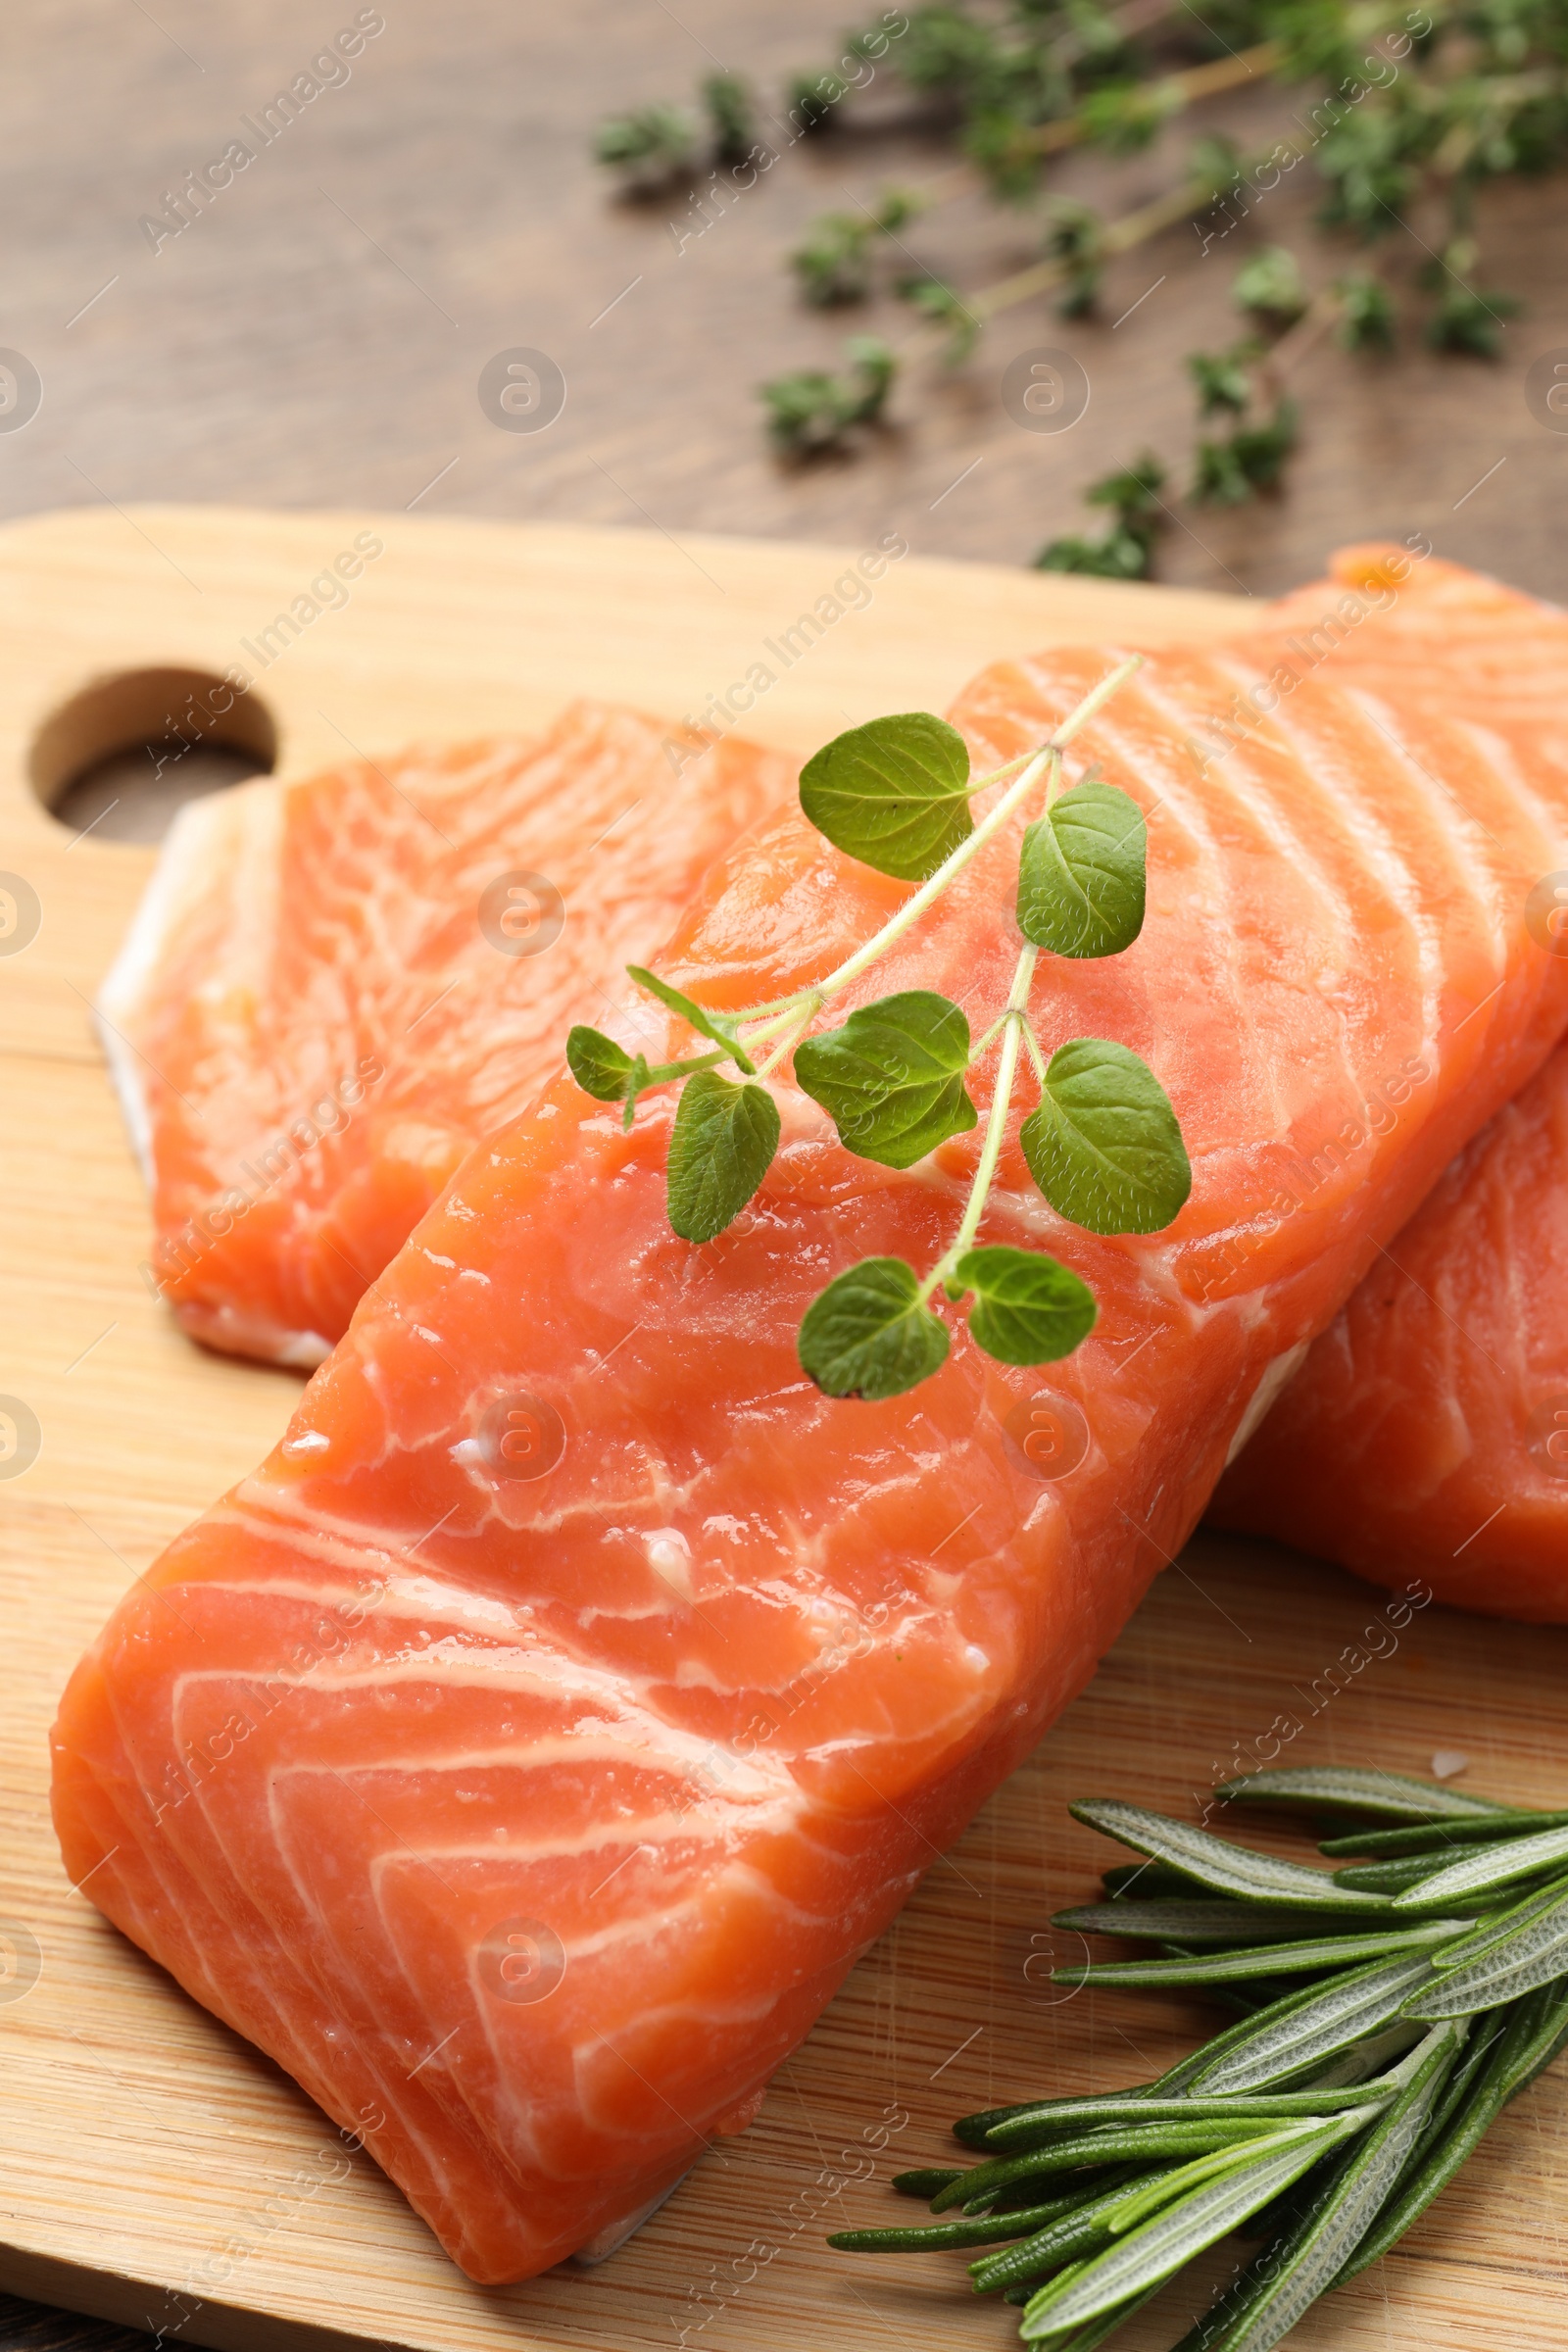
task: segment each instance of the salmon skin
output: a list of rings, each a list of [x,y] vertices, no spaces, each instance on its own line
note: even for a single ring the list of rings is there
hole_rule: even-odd
[[[566,1024],[601,1016],[607,995],[625,996],[624,964],[659,948],[712,858],[793,787],[794,762],[739,739],[714,746],[635,711],[576,705],[540,742],[504,738],[359,761],[284,788],[266,780],[191,804],[179,816],[128,939],[99,998],[100,1030],[153,1200],[157,1241],[147,1275],[192,1336],[215,1348],[313,1368],[342,1336],[359,1297],[395,1254],[475,1140],[519,1112],[558,1068]]]
[[[1216,1526],[1271,1536],[1395,1587],[1417,1575],[1446,1603],[1540,1623],[1568,1621],[1568,1067],[1566,1047],[1461,1154],[1309,1355],[1219,1487],[1208,1516]],[[1486,738],[1500,722],[1533,732],[1541,759],[1561,771],[1568,763],[1568,668],[1561,614],[1439,564],[1425,565],[1415,589],[1354,627],[1332,629],[1336,602],[1306,590],[1278,611],[1278,632],[1326,655],[1334,674],[1378,697],[1431,694]],[[1396,1074],[1368,1114],[1383,1123],[1402,1118],[1409,1089]],[[1454,636],[1446,620],[1458,599],[1480,606],[1472,628]],[[1544,905],[1532,931],[1536,949],[1560,954]],[[1292,1181],[1298,1196],[1329,1164],[1324,1151]],[[1347,587],[1358,576],[1354,551],[1340,565]]]
[[[1202,751],[1214,713],[1265,672],[1241,653],[1156,653],[1073,746],[1150,817],[1150,914],[1133,948],[1100,963],[1042,957],[1029,1009],[1044,1042],[1104,1034],[1142,1054],[1172,1097],[1195,1161],[1192,1200],[1166,1233],[1098,1239],[1058,1220],[1029,1185],[1013,1126],[981,1238],[1045,1247],[1092,1284],[1102,1308],[1093,1336],[1044,1379],[983,1357],[956,1318],[950,1358],[923,1386],[883,1403],[829,1400],[801,1373],[797,1327],[827,1280],[868,1254],[930,1264],[956,1227],[978,1131],[903,1173],[851,1156],[806,1094],[783,1088],[784,1145],[751,1208],[711,1246],[676,1240],[664,1215],[670,1098],[651,1097],[631,1130],[564,1079],[467,1159],[311,1384],[279,1448],[136,1582],[66,1691],[55,1737],[54,1813],[72,1880],[199,1999],[269,2052],[374,2154],[468,2275],[491,2283],[529,2277],[646,2211],[715,2135],[745,2126],[773,2073],[926,1868],[1071,1698],[1200,1515],[1248,1414],[1336,1312],[1460,1147],[1533,1074],[1568,1021],[1568,965],[1534,949],[1516,918],[1526,883],[1562,853],[1568,780],[1502,712],[1488,743],[1420,697],[1376,710],[1314,675],[1217,765]],[[824,975],[908,894],[829,848],[794,809],[767,820],[712,869],[661,967],[713,1008],[754,1004]],[[998,836],[846,1002],[918,986],[952,993],[981,1029],[1007,998],[1018,832]],[[1123,649],[1062,651],[984,672],[954,711],[982,770],[1045,742]],[[1391,1068],[1419,1068],[1404,1114],[1287,1221],[1264,1218],[1286,1162],[1356,1118]],[[1025,1445],[1042,1396],[1082,1420],[1085,1444],[1066,1475],[1043,1479]],[[969,1076],[984,1116],[990,1063]]]

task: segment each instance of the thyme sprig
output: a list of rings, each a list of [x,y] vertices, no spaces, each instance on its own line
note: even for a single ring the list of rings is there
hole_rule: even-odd
[[[781,139],[848,135],[874,80],[881,115],[890,81],[956,153],[916,194],[923,213],[981,192],[1039,220],[1043,258],[993,285],[972,287],[919,266],[896,282],[922,321],[892,358],[874,412],[882,416],[897,368],[933,357],[952,368],[969,360],[992,317],[1049,292],[1068,318],[1092,312],[1113,257],[1214,206],[1211,226],[1194,219],[1203,252],[1243,223],[1302,165],[1325,189],[1318,224],[1329,236],[1371,243],[1402,225],[1417,230],[1433,259],[1414,280],[1425,300],[1424,341],[1437,351],[1494,359],[1517,302],[1478,276],[1477,200],[1494,178],[1547,171],[1568,153],[1568,0],[1517,0],[1482,9],[1399,0],[1228,0],[1200,14],[1154,0],[916,0],[848,37],[838,65],[789,84]],[[1225,92],[1273,81],[1282,91],[1277,142],[1248,162],[1216,137],[1200,138],[1170,186],[1121,220],[1103,220],[1050,182],[1072,151],[1133,156]],[[700,153],[738,159],[750,117],[735,87],[715,99],[711,77],[703,94],[717,143],[706,150],[690,111],[655,105],[602,126],[595,151],[631,187],[645,190],[698,170]],[[1236,504],[1278,488],[1298,438],[1298,416],[1279,395],[1199,440],[1191,498]],[[869,299],[877,290],[875,216],[865,209],[823,216],[791,258],[805,300],[815,305]],[[760,391],[775,447],[790,457],[857,447],[865,416],[801,390],[836,380],[813,370],[765,383]],[[1365,270],[1348,270],[1325,298],[1339,344],[1354,351],[1386,348],[1396,323],[1392,291]],[[1283,332],[1299,297],[1300,266],[1274,247],[1248,266],[1263,296],[1252,317]],[[1126,572],[1134,543],[1113,533],[1103,542],[1060,538],[1053,567]],[[769,133],[745,152],[748,186],[779,158]],[[1195,194],[1190,172],[1218,165],[1211,183]],[[793,433],[788,419],[806,404],[809,425]]]
[[[1046,1058],[1029,1007],[1040,954],[1083,959],[1121,954],[1139,937],[1146,916],[1147,834],[1142,810],[1129,796],[1089,774],[1064,792],[1064,755],[1076,736],[1141,665],[1135,655],[1111,669],[1038,750],[975,778],[962,736],[931,713],[908,713],[849,730],[808,761],[799,784],[803,812],[834,847],[888,876],[919,885],[872,937],[828,973],[777,1000],[731,1012],[706,1006],[643,967],[627,967],[633,981],[715,1050],[654,1065],[587,1025],[571,1029],[566,1055],[574,1079],[595,1100],[620,1103],[628,1130],[645,1094],[680,1086],[667,1158],[667,1207],[672,1230],[697,1246],[715,1240],[753,1200],[780,1146],[783,1119],[767,1080],[792,1058],[794,1084],[830,1115],[840,1143],[858,1157],[903,1170],[980,1121],[964,1080],[995,1050],[998,1063],[977,1162],[954,1239],[924,1274],[894,1255],[868,1258],[835,1278],[807,1310],[798,1339],[802,1366],[828,1396],[885,1400],[938,1371],[951,1349],[950,1329],[931,1302],[971,1299],[968,1336],[995,1360],[1021,1366],[1058,1359],[1078,1347],[1097,1321],[1095,1297],[1077,1275],[1043,1251],[979,1242],[1025,1056],[1039,1091],[1017,1138],[1032,1179],[1059,1214],[1094,1234],[1152,1233],[1171,1224],[1191,1192],[1191,1168],[1175,1113],[1152,1071],[1127,1047],[1106,1039],[1069,1038]],[[910,988],[855,1008],[839,1028],[816,1031],[818,1016],[916,925],[967,864],[1034,800],[1040,807],[1021,841],[1014,910],[1022,942],[1004,1003],[977,1043],[961,1006],[934,991]],[[996,785],[1004,786],[977,822],[969,804]],[[718,1074],[727,1059],[744,1083]]]
[[[989,2248],[968,2265],[974,2288],[1022,2305],[1022,2340],[1063,2352],[1098,2346],[1193,2258],[1235,2230],[1256,2247],[1175,2352],[1270,2352],[1317,2298],[1387,2252],[1440,2193],[1502,2110],[1568,2043],[1568,1824],[1565,1818],[1355,1767],[1256,1773],[1219,1790],[1229,1802],[1333,1816],[1340,1827],[1321,1851],[1383,1857],[1376,1865],[1316,1871],[1115,1799],[1073,1805],[1074,1815],[1149,1858],[1143,1872],[1106,1872],[1107,1901],[1057,1913],[1055,1927],[1153,1943],[1162,1957],[1059,1969],[1054,1981],[1071,1985],[1192,1987],[1237,2002],[1237,1984],[1261,1985],[1270,1997],[1159,2078],[1108,2094],[1036,2099],[960,2119],[954,2134],[983,2157],[975,2166],[901,2174],[893,2186],[956,2221],[838,2232],[828,2243],[856,2253]],[[1377,1867],[1404,1875],[1380,1892],[1364,1883]]]

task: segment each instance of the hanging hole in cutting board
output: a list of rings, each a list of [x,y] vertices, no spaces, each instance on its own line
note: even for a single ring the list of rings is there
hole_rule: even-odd
[[[271,713],[254,692],[237,693],[231,682],[209,671],[171,666],[126,671],[96,679],[59,707],[40,727],[29,754],[30,781],[44,808],[74,834],[143,844],[161,842],[181,806],[274,767],[278,734]]]

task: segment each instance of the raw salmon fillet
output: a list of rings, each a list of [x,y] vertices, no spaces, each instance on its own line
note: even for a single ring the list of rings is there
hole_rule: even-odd
[[[564,1079],[467,1159],[311,1384],[279,1448],[138,1580],[68,1688],[56,1733],[55,1815],[72,1879],[198,1998],[265,2048],[375,2155],[467,2273],[486,2282],[525,2278],[633,2220],[759,2104],[768,2079],[928,1865],[1073,1695],[1204,1507],[1229,1448],[1464,1144],[1542,1064],[1568,1020],[1568,964],[1538,953],[1517,921],[1522,886],[1561,851],[1568,777],[1504,711],[1486,740],[1420,694],[1377,710],[1314,676],[1230,759],[1201,772],[1206,724],[1256,669],[1241,652],[1156,654],[1073,747],[1151,814],[1150,918],[1133,949],[1101,964],[1042,958],[1031,1009],[1045,1041],[1104,1034],[1143,1054],[1173,1097],[1196,1165],[1193,1199],[1168,1233],[1102,1240],[1060,1222],[1028,1184],[1013,1132],[982,1238],[1046,1246],[1093,1284],[1102,1320],[1076,1355],[1040,1375],[994,1364],[962,1333],[938,1376],[887,1403],[828,1400],[801,1374],[796,1330],[827,1279],[866,1253],[929,1264],[954,1230],[977,1134],[900,1173],[848,1156],[809,1099],[785,1091],[785,1146],[750,1210],[714,1245],[684,1245],[664,1218],[669,1099],[647,1103],[631,1131]],[[716,1006],[751,1004],[820,975],[869,936],[906,892],[832,851],[792,809],[762,824],[712,870],[662,967]],[[1010,908],[1017,837],[995,842],[862,984],[859,1001],[918,984],[961,999],[978,1032],[1004,1002],[1017,953]],[[954,713],[985,766],[1042,743],[1118,656],[1094,647],[993,667]],[[1396,1070],[1420,1070],[1404,1112],[1291,1219],[1264,1226],[1283,1165],[1355,1120]],[[1087,1448],[1071,1475],[1042,1481],[1004,1423],[1045,1390],[1082,1409]]]
[[[364,760],[284,787],[266,780],[190,804],[177,820],[131,932],[99,999],[100,1028],[153,1200],[157,1244],[147,1274],[192,1336],[219,1349],[313,1368],[343,1334],[358,1298],[393,1256],[474,1142],[520,1111],[558,1067],[565,1028],[627,995],[623,966],[660,947],[712,858],[794,786],[795,762],[735,738],[714,746],[640,713],[583,704],[569,710],[544,740],[497,739]]]
[[[1568,1048],[1560,1048],[1538,1076],[1458,1157],[1305,1361],[1219,1487],[1209,1517],[1220,1526],[1270,1535],[1392,1586],[1419,1574],[1445,1601],[1491,1614],[1553,1623],[1568,1623]]]
[[[1275,1537],[1395,1586],[1418,1574],[1449,1604],[1535,1621],[1568,1623],[1568,1047],[1461,1153],[1303,1364],[1219,1487],[1209,1515],[1213,1524]],[[1277,613],[1300,645],[1314,627],[1332,674],[1381,696],[1427,693],[1482,730],[1530,721],[1557,765],[1568,760],[1568,658],[1553,640],[1562,616],[1433,561],[1382,611],[1334,632],[1335,598],[1304,590]],[[1474,627],[1453,638],[1448,618],[1457,601],[1487,599]],[[1338,566],[1347,587],[1365,580],[1360,551],[1349,551]],[[1521,670],[1517,635],[1524,624],[1540,662]],[[1381,1121],[1399,1118],[1404,1088],[1375,1106]],[[1309,1189],[1315,1169],[1303,1161],[1291,1190]],[[1537,918],[1538,950],[1552,936]]]

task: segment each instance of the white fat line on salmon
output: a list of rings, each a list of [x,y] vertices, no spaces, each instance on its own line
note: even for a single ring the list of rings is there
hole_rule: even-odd
[[[246,1674],[247,1704],[236,1708],[199,1743],[185,1740],[182,1759],[172,1758],[164,1770],[165,1794],[152,1813],[155,1828],[167,1812],[183,1804],[202,1785],[290,1694],[310,1687],[305,1678],[318,1670],[349,1645],[384,1595],[384,1588],[372,1581],[368,1604],[363,1590],[351,1606],[332,1604],[339,1625],[318,1624],[315,1640],[298,1640],[287,1659],[260,1674]],[[237,1678],[230,1671],[210,1678],[227,1683]],[[259,1704],[258,1693],[266,1696],[267,1704]]]
[[[788,627],[763,641],[761,650],[781,665],[777,670],[760,658],[726,693],[710,695],[700,715],[688,714],[682,723],[691,735],[704,739],[698,748],[682,737],[666,736],[663,749],[670,767],[677,776],[691,763],[702,759],[815,644],[850,612],[865,611],[874,600],[869,581],[880,579],[890,564],[902,561],[909,553],[907,541],[898,532],[889,532],[861,556]]]
[[[850,1603],[850,1613],[861,1630],[854,1639],[842,1638],[806,1666],[752,1716],[747,1725],[726,1740],[712,1742],[688,1770],[689,1795],[676,1811],[686,1813],[716,1791],[723,1791],[750,1763],[761,1742],[775,1738],[829,1675],[870,1653],[895,1605],[885,1600],[862,1612]],[[898,1597],[906,1606],[919,1606],[914,1595],[904,1591]]]
[[[1304,1207],[1323,1187],[1348,1174],[1348,1156],[1393,1133],[1415,1092],[1434,1076],[1433,1065],[1420,1055],[1407,1055],[1390,1072],[1376,1081],[1361,1105],[1361,1116],[1348,1118],[1310,1153],[1296,1146],[1284,1147],[1278,1186],[1252,1212],[1250,1220],[1196,1248],[1194,1257],[1201,1262],[1197,1288],[1201,1303],[1210,1304],[1223,1285],[1228,1293],[1251,1255],[1271,1240],[1285,1219]]]
[[[157,1246],[157,1264],[144,1260],[137,1270],[154,1298],[165,1298],[172,1286],[187,1279],[215,1246],[327,1136],[343,1132],[352,1123],[349,1112],[360,1107],[368,1092],[386,1076],[385,1066],[373,1056],[367,1056],[290,1124],[286,1131],[255,1154],[259,1167],[243,1159],[237,1171],[249,1180],[251,1191],[233,1186],[209,1207],[193,1213],[177,1235],[162,1237]]]
[[[1346,1642],[1338,1657],[1313,1678],[1305,1690],[1297,1683],[1290,1686],[1306,1708],[1304,1716],[1280,1711],[1266,1731],[1250,1742],[1237,1738],[1230,1758],[1213,1763],[1210,1788],[1192,1792],[1203,1825],[1222,1802],[1217,1791],[1226,1784],[1271,1765],[1311,1721],[1318,1717],[1372,1662],[1392,1658],[1399,1648],[1398,1634],[1407,1628],[1414,1614],[1433,1603],[1435,1592],[1423,1580],[1412,1580],[1363,1630],[1358,1642]]]
[[[314,101],[328,90],[341,87],[353,77],[350,61],[362,55],[368,43],[386,29],[386,20],[375,8],[363,8],[349,26],[344,26],[270,102],[240,118],[241,134],[230,139],[220,156],[184,173],[180,188],[164,190],[161,213],[141,215],[137,224],[154,255],[197,220],[267,147],[271,147]]]
[[[1245,693],[1238,691],[1226,715],[1208,715],[1199,722],[1214,740],[1208,744],[1190,738],[1201,775],[1250,737],[1286,697],[1310,675],[1368,618],[1392,611],[1398,601],[1398,591],[1415,566],[1434,553],[1432,540],[1423,532],[1412,532],[1402,542],[1411,552],[1409,561],[1396,556],[1382,561],[1374,575],[1381,593],[1375,597],[1368,582],[1361,592],[1348,588],[1310,630],[1299,630],[1281,640],[1292,659],[1277,662],[1267,678],[1255,681]]]
[[[529,1696],[570,1696],[580,1704],[597,1703],[612,1711],[598,1727],[602,1741],[587,1740],[580,1723],[557,1760],[582,1759],[601,1750],[609,1758],[634,1758],[668,1776],[678,1794],[664,1810],[677,1821],[685,1810],[678,1793],[705,1765],[713,1747],[666,1723],[650,1709],[629,1707],[614,1677],[556,1653],[520,1649],[515,1642],[487,1652],[452,1650],[445,1642],[408,1660],[349,1668],[341,1663],[371,1615],[407,1613],[385,1607],[391,1595],[387,1579],[371,1579],[351,1599],[327,1604],[311,1637],[297,1639],[287,1657],[267,1668],[239,1673],[227,1668],[182,1678],[173,1703],[181,1707],[186,1690],[204,1683],[245,1683],[245,1699],[200,1740],[187,1738],[165,1768],[162,1798],[153,1809],[153,1825],[186,1802],[286,1700],[303,1692],[381,1690],[400,1683],[429,1681]],[[736,1747],[730,1798],[756,1805],[795,1794],[786,1764],[754,1763]],[[552,1746],[550,1739],[535,1736],[526,1752],[533,1763]],[[465,1750],[453,1767],[478,1768],[472,1750]],[[515,1755],[500,1754],[490,1761],[516,1765]],[[318,1595],[304,1595],[319,1607]]]

